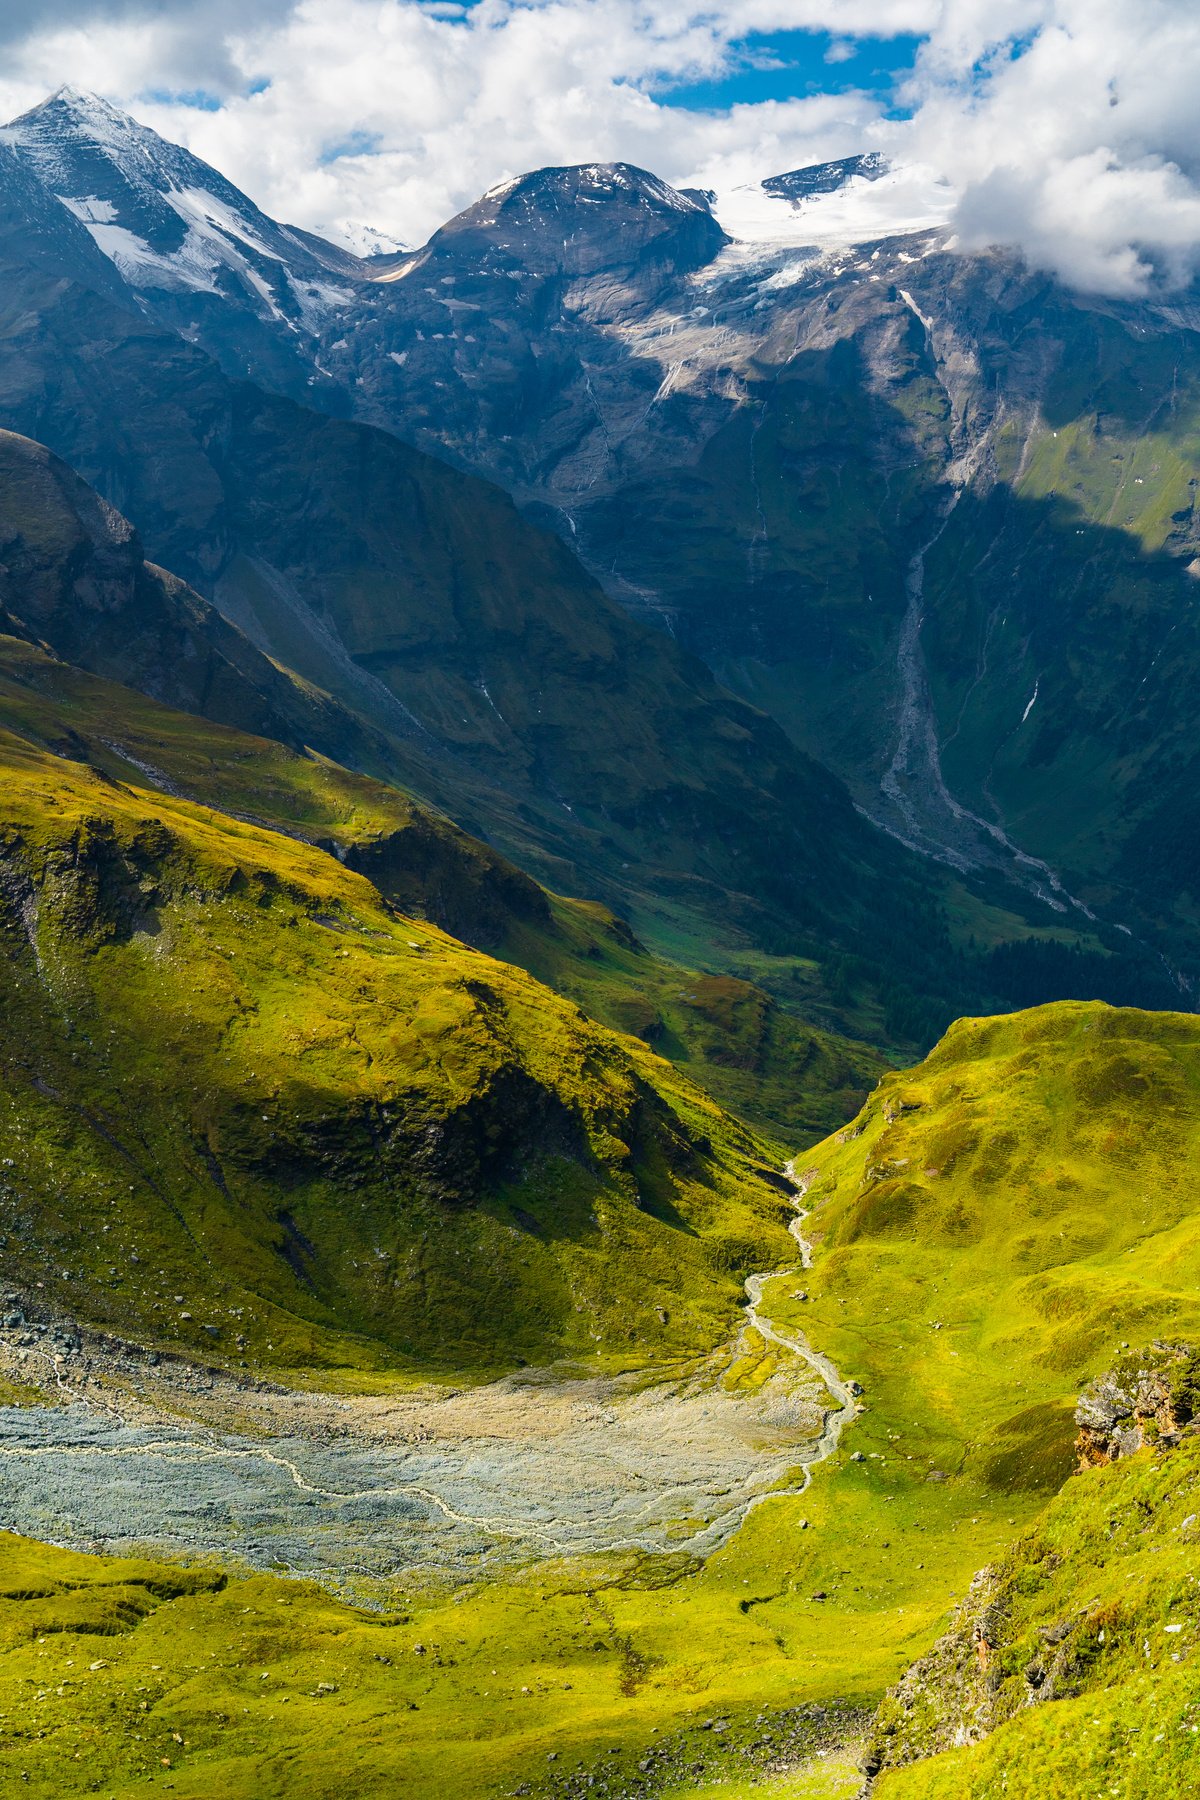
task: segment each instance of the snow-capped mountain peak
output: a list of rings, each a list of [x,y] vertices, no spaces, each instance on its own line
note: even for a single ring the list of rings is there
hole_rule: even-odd
[[[356,275],[358,259],[306,234],[293,234],[266,216],[252,201],[208,164],[95,95],[66,86],[0,131],[0,136],[53,195],[73,214],[135,292],[185,296],[219,296],[270,322],[303,331],[350,294],[329,278]]]
[[[871,152],[811,166],[717,192],[711,206],[716,217],[734,239],[744,243],[807,246],[846,246],[934,229],[945,224],[953,208],[954,190],[930,170],[914,165],[895,166],[877,152]]]
[[[536,275],[554,272],[569,278],[657,265],[679,269],[704,267],[726,240],[707,207],[642,168],[619,162],[541,168],[501,182],[436,232],[422,251],[379,274],[382,280],[404,279],[432,261],[469,259],[474,266],[498,270],[508,265]]]

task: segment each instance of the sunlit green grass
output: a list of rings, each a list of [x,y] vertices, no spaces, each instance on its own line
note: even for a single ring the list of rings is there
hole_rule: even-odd
[[[262,1576],[177,1593],[100,1644],[110,1668],[80,1677],[79,1630],[49,1632],[43,1606],[63,1579],[87,1583],[82,1608],[112,1605],[89,1591],[97,1581],[130,1587],[129,1565],[7,1541],[1,1682],[27,1725],[5,1753],[44,1796],[93,1791],[130,1795],[169,1778],[178,1794],[316,1800],[367,1790],[474,1800],[526,1783],[547,1792],[552,1770],[615,1764],[628,1773],[664,1733],[685,1733],[706,1773],[732,1795],[754,1794],[751,1776],[721,1761],[703,1724],[720,1716],[745,1733],[759,1716],[831,1701],[868,1708],[935,1639],[980,1565],[998,1560],[1036,1517],[1072,1465],[1070,1408],[1081,1376],[1106,1366],[1122,1338],[1184,1332],[1195,1316],[1195,1097],[1200,1031],[1193,1018],[1067,1005],[999,1021],[964,1022],[919,1070],[889,1078],[867,1107],[860,1130],[811,1153],[816,1264],[767,1287],[768,1314],[799,1326],[864,1386],[864,1410],[806,1494],[767,1500],[704,1567],[618,1557],[535,1568],[526,1575],[446,1593],[414,1580],[399,1584],[372,1618],[311,1589]],[[79,1749],[99,1787],[64,1782]],[[143,1697],[150,1729],[134,1739]],[[178,1571],[153,1577],[168,1595]]]
[[[37,1279],[45,1301],[156,1344],[176,1343],[252,1367],[480,1372],[563,1355],[631,1364],[705,1351],[732,1328],[744,1269],[772,1265],[788,1253],[786,1198],[766,1180],[783,1151],[739,1124],[637,1037],[615,1034],[530,976],[398,911],[371,882],[320,848],[190,801],[125,783],[0,731],[0,845],[6,870],[0,1020],[11,1055],[0,1103],[0,1275],[23,1288]]]

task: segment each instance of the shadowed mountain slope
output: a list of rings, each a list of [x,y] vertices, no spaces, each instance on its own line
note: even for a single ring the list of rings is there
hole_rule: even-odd
[[[326,695],[284,673],[177,577],[146,562],[138,535],[121,515],[45,447],[10,432],[0,432],[0,617],[6,630],[52,646],[63,659],[143,690],[166,703],[301,746],[310,743],[325,751],[367,757],[384,753],[367,728]]]
[[[56,283],[9,262],[6,353],[0,358],[0,417],[45,440],[136,522],[149,553],[187,579],[268,654],[331,694],[371,728],[366,745],[336,747],[338,757],[401,780],[496,842],[556,888],[589,891],[645,917],[719,920],[721,933],[769,934],[786,949],[820,956],[831,942],[875,951],[895,918],[905,918],[904,963],[923,962],[941,986],[954,971],[932,889],[918,865],[856,814],[844,790],[761,714],[725,693],[699,663],[616,608],[557,540],[524,521],[501,491],[452,470],[370,427],[338,422],[228,381],[204,354],[71,283]],[[158,692],[166,675],[142,670],[137,680]]]

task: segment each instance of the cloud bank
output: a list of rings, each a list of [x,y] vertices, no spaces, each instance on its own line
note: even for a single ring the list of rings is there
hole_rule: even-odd
[[[362,222],[415,242],[498,180],[547,163],[627,159],[682,185],[723,187],[871,147],[925,164],[957,189],[956,240],[968,249],[994,243],[1019,246],[1032,262],[1089,291],[1130,296],[1191,281],[1200,262],[1200,9],[1186,0],[918,0],[588,0],[206,0],[41,0],[37,6],[0,5],[0,110],[15,114],[64,81],[95,89],[218,166],[274,215],[337,237]],[[863,87],[709,111],[670,103],[671,88],[721,80],[737,68],[758,35],[806,29],[831,33],[839,83],[854,69],[859,40],[913,32],[923,39],[914,70],[891,105]]]
[[[900,136],[959,189],[955,223],[964,248],[1008,243],[1076,288],[1125,297],[1182,286],[1200,270],[1200,10],[1189,0],[1138,0],[1136,7],[1113,0],[949,0],[922,51],[905,95],[915,114]]]

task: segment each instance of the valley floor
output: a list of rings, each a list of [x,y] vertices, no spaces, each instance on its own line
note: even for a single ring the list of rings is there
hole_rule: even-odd
[[[9,1313],[3,1329],[7,1440],[0,1440],[5,1519],[46,1539],[0,1535],[0,1789],[56,1800],[170,1791],[180,1800],[391,1800],[586,1800],[848,1800],[871,1717],[886,1691],[916,1693],[904,1737],[921,1746],[927,1707],[947,1713],[944,1753],[907,1766],[870,1740],[879,1791],[993,1798],[1011,1768],[1033,1795],[1024,1734],[1050,1747],[1064,1800],[1097,1791],[1160,1800],[1152,1786],[1132,1787],[1131,1733],[1191,1692],[1197,1439],[1073,1477],[1074,1396],[1110,1367],[1114,1341],[1199,1337],[1192,1182],[1199,1074],[1192,1018],[1067,1004],[993,1021],[963,1021],[919,1069],[885,1077],[856,1121],[808,1154],[801,1267],[751,1278],[739,1341],[721,1357],[648,1375],[516,1374],[497,1384],[399,1386],[332,1394],[224,1375]],[[1014,1712],[959,1764],[953,1709],[933,1681],[982,1668],[970,1630],[983,1566],[1000,1570],[1012,1622],[984,1620]],[[1081,1787],[1071,1722],[1080,1706],[1114,1731],[1084,1748],[1106,1786]],[[909,1678],[951,1614],[960,1623],[923,1687]],[[1190,1793],[1191,1711],[1165,1794]],[[1041,1689],[1026,1679],[1045,1643],[1066,1646]],[[1107,1700],[1085,1688],[1111,1668],[1124,1686]],[[546,1518],[535,1511],[534,1488],[550,1482]],[[134,1519],[153,1541],[134,1556]],[[415,1543],[452,1548],[418,1561]]]
[[[427,1384],[389,1393],[331,1394],[248,1380],[100,1342],[74,1325],[21,1325],[0,1330],[0,1365],[13,1385],[33,1382],[45,1404],[0,1408],[0,1516],[10,1530],[79,1547],[220,1556],[249,1567],[282,1569],[369,1604],[386,1602],[390,1582],[417,1568],[456,1582],[554,1557],[631,1553],[701,1558],[728,1541],[751,1508],[768,1495],[803,1489],[810,1465],[834,1447],[846,1403],[757,1314],[727,1351],[685,1368],[607,1377],[542,1369],[463,1388]]]
[[[11,1536],[0,1554],[0,1696],[23,1696],[0,1740],[0,1758],[27,1793],[210,1791],[213,1778],[234,1795],[349,1794],[312,1742],[314,1706],[346,1729],[347,1689],[359,1730],[384,1697],[390,1713],[432,1711],[457,1744],[433,1769],[425,1720],[395,1729],[387,1757],[370,1749],[371,1777],[406,1793],[701,1794],[832,1799],[855,1792],[862,1707],[768,1704],[751,1719],[748,1698],[702,1718],[722,1655],[711,1611],[696,1589],[736,1547],[751,1513],[767,1541],[809,1529],[795,1505],[859,1407],[851,1390],[800,1334],[775,1328],[761,1275],[748,1281],[747,1322],[730,1349],[685,1369],[603,1377],[534,1370],[484,1385],[341,1394],[303,1391],[152,1355],[65,1322],[9,1314],[0,1336],[0,1367],[12,1403],[0,1410],[0,1514]],[[683,1601],[670,1657],[642,1644],[627,1613],[632,1600],[643,1623]],[[261,1658],[252,1705],[216,1704],[210,1686],[241,1689]],[[114,1727],[113,1710],[152,1715],[153,1732]],[[65,1779],[77,1762],[104,1774],[75,1788]],[[734,1615],[747,1625],[762,1595],[738,1598]],[[483,1722],[528,1701],[533,1718]],[[482,1734],[500,1740],[475,1760],[468,1746]],[[164,1628],[172,1648],[145,1666]],[[721,1587],[758,1585],[726,1570]],[[529,1768],[544,1767],[545,1786],[530,1786]],[[307,1578],[282,1584],[254,1570]],[[682,1664],[677,1651],[703,1620]]]

